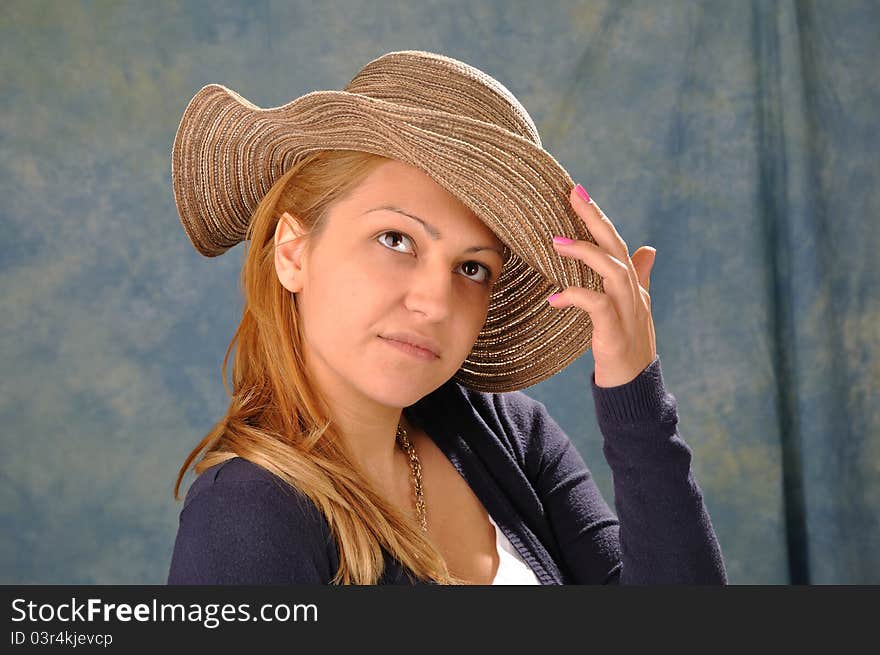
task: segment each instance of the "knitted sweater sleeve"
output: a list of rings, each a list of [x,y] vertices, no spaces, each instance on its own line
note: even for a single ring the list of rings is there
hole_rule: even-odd
[[[612,513],[579,452],[542,403],[532,400],[531,422],[532,448],[527,457],[532,478],[560,547],[565,566],[576,584],[727,584],[727,578],[719,544],[691,466],[692,451],[678,434],[676,398],[665,390],[658,356],[638,377],[624,385],[608,388],[596,387],[594,373],[591,379],[597,419],[603,438],[603,452],[612,472],[616,515]]]

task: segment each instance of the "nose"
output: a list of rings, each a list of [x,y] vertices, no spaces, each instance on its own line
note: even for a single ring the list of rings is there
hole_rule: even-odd
[[[450,315],[454,298],[454,273],[442,262],[433,266],[428,264],[420,267],[408,278],[409,283],[406,295],[405,304],[410,311],[417,311],[422,313],[433,322],[442,322]]]

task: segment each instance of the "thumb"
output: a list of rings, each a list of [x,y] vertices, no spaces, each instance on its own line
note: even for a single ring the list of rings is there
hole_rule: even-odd
[[[632,259],[633,265],[636,270],[640,284],[646,291],[650,291],[650,274],[653,267],[656,256],[656,249],[649,246],[643,246],[633,255]]]

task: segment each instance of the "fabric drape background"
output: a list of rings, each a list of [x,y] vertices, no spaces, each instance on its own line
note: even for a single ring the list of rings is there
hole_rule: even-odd
[[[369,60],[391,50],[426,49],[462,59],[493,75],[515,94],[534,117],[545,146],[597,200],[633,251],[646,243],[658,249],[651,286],[659,355],[667,388],[678,400],[680,434],[694,451],[693,463],[734,584],[880,583],[880,201],[877,146],[880,82],[880,3],[863,1],[577,2],[573,1],[337,2],[59,2],[7,0],[0,7],[0,311],[2,374],[0,446],[0,582],[7,584],[163,584],[181,505],[172,500],[173,481],[184,458],[227,407],[219,367],[242,311],[238,277],[243,246],[213,261],[198,256],[179,225],[170,183],[170,148],[180,116],[192,94],[209,81],[225,84],[262,107],[276,106],[310,90],[340,88]],[[614,494],[588,389],[593,362],[589,352],[558,375],[524,391],[546,405],[575,442],[610,503]]]

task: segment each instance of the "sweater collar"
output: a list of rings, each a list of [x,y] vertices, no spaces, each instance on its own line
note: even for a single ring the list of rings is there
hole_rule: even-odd
[[[549,552],[519,514],[491,473],[493,453],[485,432],[492,432],[491,425],[469,399],[469,394],[492,395],[481,392],[468,392],[458,383],[451,379],[409,407],[406,411],[434,442],[464,479],[514,547],[542,584],[563,584],[563,575]],[[493,407],[489,398],[489,403],[479,403],[484,407]]]

